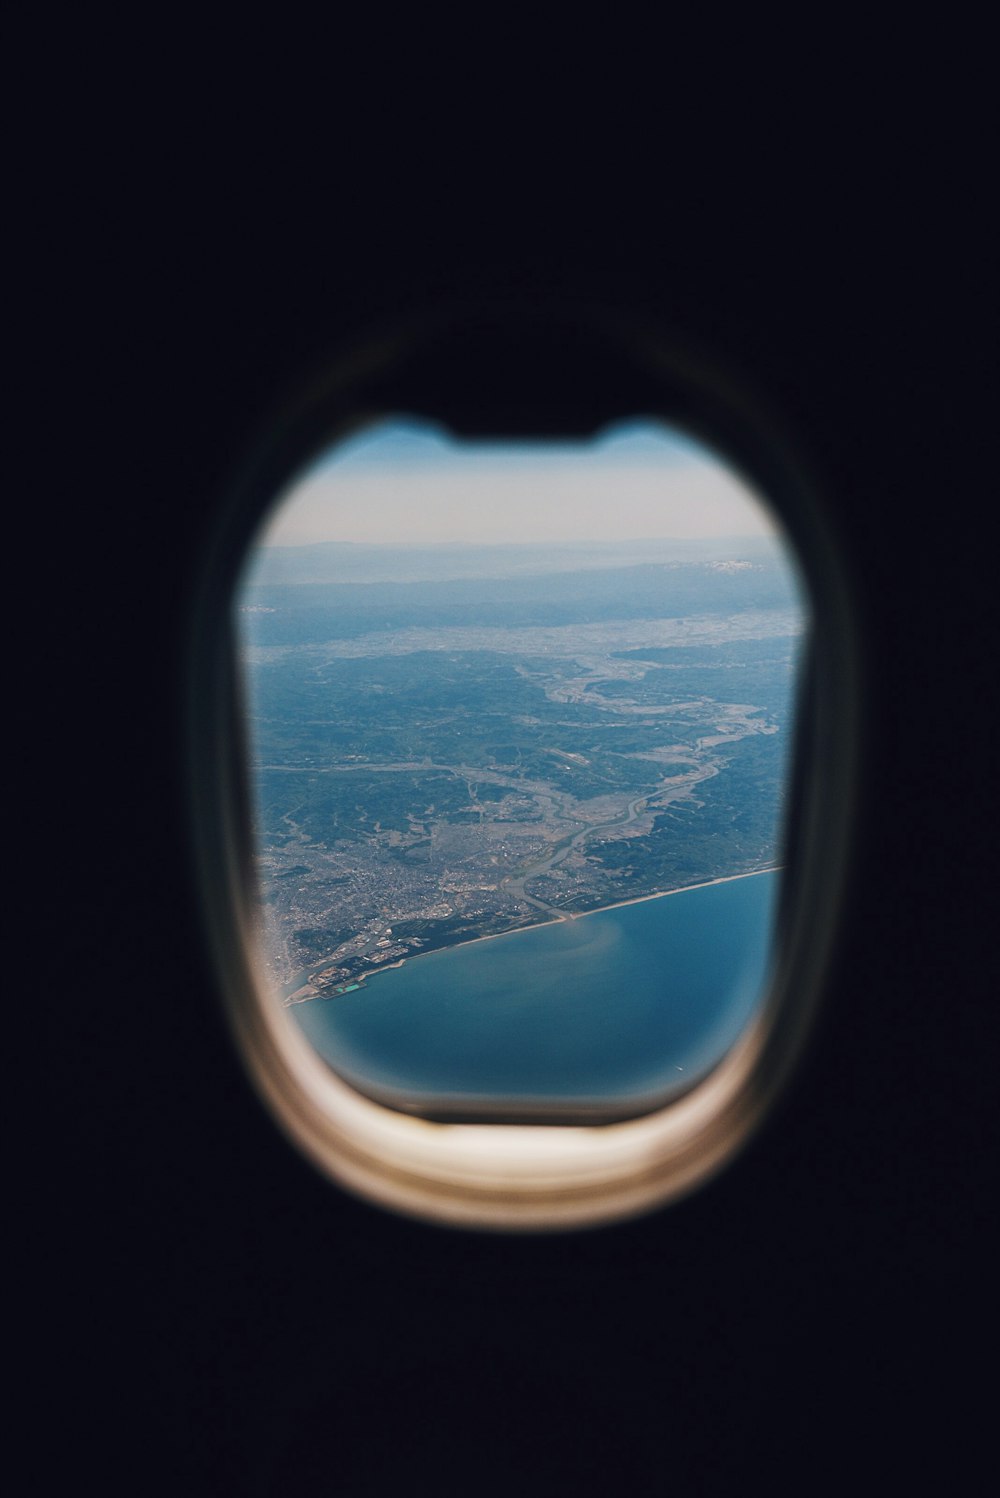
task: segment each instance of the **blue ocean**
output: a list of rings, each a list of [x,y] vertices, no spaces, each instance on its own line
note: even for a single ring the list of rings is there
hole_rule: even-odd
[[[358,1090],[431,1113],[475,1105],[475,1111],[532,1105],[622,1111],[683,1090],[722,1059],[766,994],[781,873],[774,871],[686,890],[420,956],[376,976],[354,993],[297,1004],[288,1011],[323,1058]]]

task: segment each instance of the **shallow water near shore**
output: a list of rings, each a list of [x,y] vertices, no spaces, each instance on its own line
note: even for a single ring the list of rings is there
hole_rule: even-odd
[[[773,871],[681,891],[420,956],[372,978],[356,992],[295,1005],[289,1013],[322,1057],[356,1088],[429,1112],[467,1102],[478,1109],[514,1103],[616,1109],[684,1089],[718,1062],[736,1041],[765,995],[781,872]]]

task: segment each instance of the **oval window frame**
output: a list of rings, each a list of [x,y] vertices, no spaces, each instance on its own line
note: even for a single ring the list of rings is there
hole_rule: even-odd
[[[187,705],[189,802],[198,886],[227,1018],[244,1066],[278,1125],[331,1180],[384,1207],[446,1224],[506,1230],[581,1227],[635,1215],[681,1197],[716,1173],[748,1141],[786,1084],[813,1028],[849,868],[851,823],[857,798],[859,659],[849,585],[819,491],[776,417],[716,360],[619,317],[588,309],[462,306],[436,310],[367,339],[336,359],[279,410],[225,493],[192,606]],[[274,1001],[254,960],[252,844],[240,684],[230,612],[242,562],[261,517],[309,459],[360,428],[400,412],[440,422],[461,436],[539,437],[585,436],[614,421],[642,415],[679,427],[705,443],[764,495],[786,530],[808,591],[812,621],[798,701],[786,850],[771,989],[744,1034],[712,1072],[681,1097],[644,1116],[594,1125],[434,1122],[390,1109],[355,1090],[327,1067]]]

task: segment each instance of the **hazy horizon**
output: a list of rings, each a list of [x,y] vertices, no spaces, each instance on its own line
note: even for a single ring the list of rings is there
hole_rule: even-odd
[[[408,545],[388,542],[328,541],[255,547],[244,573],[245,588],[280,585],[440,582],[461,579],[520,579],[575,572],[592,574],[633,568],[747,565],[791,564],[781,537],[768,534],[754,536],[682,539],[644,538],[621,541],[584,541],[568,543],[528,541],[473,543],[465,541],[442,541]]]

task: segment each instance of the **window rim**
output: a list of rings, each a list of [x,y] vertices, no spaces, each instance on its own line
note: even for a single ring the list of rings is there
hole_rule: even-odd
[[[236,645],[230,622],[230,603],[259,520],[297,473],[323,450],[378,419],[410,412],[455,428],[420,388],[422,351],[446,362],[451,339],[456,383],[468,348],[468,309],[448,308],[368,339],[337,359],[279,409],[222,495],[221,514],[206,556],[193,609],[187,710],[189,795],[197,882],[224,1008],[245,1069],[281,1128],[326,1175],[366,1199],[408,1214],[453,1225],[508,1229],[584,1226],[634,1215],[680,1197],[713,1175],[748,1142],[796,1067],[815,1019],[850,861],[850,811],[857,802],[858,653],[849,587],[816,482],[777,418],[718,362],[649,330],[579,308],[539,320],[533,308],[513,322],[525,353],[573,327],[616,369],[640,373],[657,404],[630,411],[611,410],[591,431],[627,416],[661,420],[705,443],[765,498],[783,527],[805,586],[812,621],[801,672],[791,764],[786,871],[794,862],[795,890],[783,873],[771,989],[740,1039],[708,1076],[651,1114],[599,1123],[435,1122],[377,1103],[331,1072],[269,994],[254,963],[250,821]],[[485,325],[478,348],[488,361],[491,309],[474,309]],[[511,308],[502,309],[505,338],[511,335]]]

